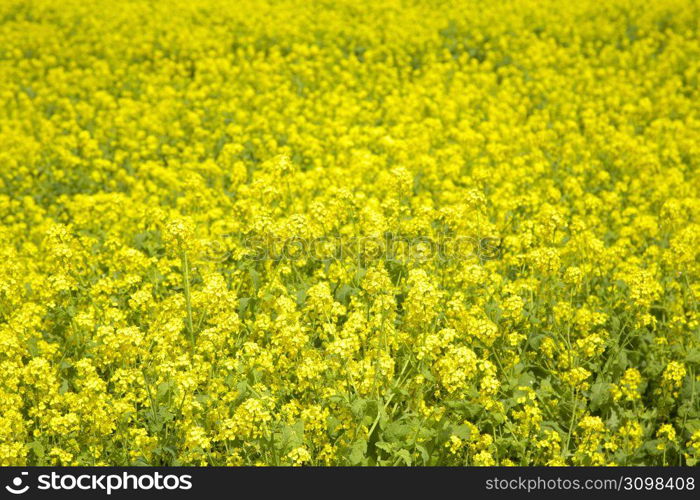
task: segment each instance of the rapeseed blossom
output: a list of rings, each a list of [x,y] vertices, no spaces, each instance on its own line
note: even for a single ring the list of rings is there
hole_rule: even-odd
[[[697,465],[700,461],[700,258],[700,42],[697,5],[691,0],[476,1],[128,0],[4,0],[0,5],[0,396],[0,465]]]

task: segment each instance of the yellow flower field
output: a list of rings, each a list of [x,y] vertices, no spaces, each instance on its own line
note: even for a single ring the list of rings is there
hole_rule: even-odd
[[[0,465],[694,465],[700,463],[700,7],[697,1],[411,0],[1,0],[0,5],[0,434]]]

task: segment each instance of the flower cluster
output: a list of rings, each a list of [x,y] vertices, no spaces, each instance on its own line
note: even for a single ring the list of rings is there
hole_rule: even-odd
[[[693,0],[612,1],[342,0],[323,2],[299,0],[32,0],[5,0],[0,3],[0,429],[0,465],[696,465],[700,460],[700,35]],[[484,251],[446,252],[459,258],[435,258],[435,241],[476,243]],[[285,242],[283,248],[258,259],[256,241]],[[295,243],[314,241],[314,259]],[[357,250],[338,255],[336,245]]]

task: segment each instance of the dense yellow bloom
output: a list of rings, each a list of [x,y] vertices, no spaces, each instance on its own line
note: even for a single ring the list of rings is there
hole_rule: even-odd
[[[700,313],[700,41],[695,1],[401,0],[323,2],[295,0],[66,0],[0,1],[0,401],[0,465],[696,465],[700,459],[699,343]]]
[[[614,399],[618,400],[622,398],[632,401],[640,399],[639,389],[642,379],[640,372],[635,368],[628,368],[625,372],[618,385],[612,385],[611,389]]]

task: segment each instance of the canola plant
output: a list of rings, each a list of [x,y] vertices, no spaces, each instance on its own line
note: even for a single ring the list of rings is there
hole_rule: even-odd
[[[697,1],[409,0],[1,0],[0,5],[0,401],[0,465],[696,465],[700,460],[700,257],[700,11]]]

